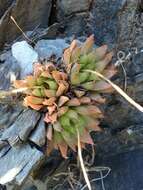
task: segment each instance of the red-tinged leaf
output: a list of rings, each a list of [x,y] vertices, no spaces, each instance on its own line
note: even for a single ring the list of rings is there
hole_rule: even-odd
[[[34,76],[37,77],[42,73],[43,70],[44,72],[44,66],[40,63],[34,63]]]
[[[103,71],[111,61],[113,56],[113,52],[109,52],[111,53],[106,54],[105,58],[102,60],[98,62],[96,62],[96,70],[99,72],[103,72]]]
[[[49,141],[48,139],[47,144],[47,146],[46,153],[48,157],[53,150],[54,149],[54,145],[53,141]]]
[[[107,52],[108,46],[106,45],[102,45],[104,46],[99,47],[94,50],[94,55],[96,59],[96,61],[98,61],[104,58]]]
[[[27,79],[25,79],[29,87],[32,87],[36,85],[36,78],[34,76],[30,75],[25,78]]]
[[[101,128],[99,126],[99,121],[96,119],[91,118],[93,117],[89,117],[85,116],[87,123],[86,128],[94,131],[101,131]]]
[[[54,70],[52,73],[52,77],[54,78],[57,83],[61,80],[67,80],[67,74],[66,74],[63,72],[58,71]]]
[[[44,89],[44,94],[45,92],[46,97],[51,98],[51,97],[55,97],[56,93],[56,92],[57,91],[53,90]]]
[[[53,130],[52,125],[48,125],[47,133],[46,138],[47,136],[47,139],[51,141],[53,137]]]
[[[76,64],[78,63],[74,64],[71,70],[70,79],[71,79],[71,83],[74,85],[80,84],[79,72],[80,70],[80,64]]]
[[[69,99],[67,96],[60,96],[58,103],[59,108],[60,107],[64,105]]]
[[[97,117],[102,118],[103,117],[102,113],[99,108],[93,105],[88,105],[90,106],[81,106],[75,107],[75,110],[80,114],[84,116],[91,116],[96,118]]]
[[[13,83],[14,87],[17,88],[24,88],[28,86],[27,83],[27,81],[25,80],[15,80]]]
[[[64,81],[60,81],[59,86],[57,90],[56,95],[58,97],[65,93],[67,90],[67,85],[66,87]]]
[[[79,98],[85,95],[85,91],[78,90],[74,90],[75,95]]]
[[[74,98],[70,99],[67,103],[68,106],[79,106],[80,104],[80,100],[77,98]]]
[[[60,117],[65,114],[68,110],[68,106],[62,106],[64,107],[60,107],[58,110],[58,117]]]
[[[23,104],[25,107],[29,107],[28,106],[35,110],[39,111],[43,106],[43,105],[38,104],[40,105],[38,105],[30,103],[27,99],[27,96],[24,100]]]
[[[61,126],[60,122],[56,121],[58,122],[53,123],[53,129],[59,132],[61,132],[63,130]]]
[[[71,56],[71,52],[69,48],[68,48],[64,51],[63,56],[63,60],[65,65],[68,66],[70,63]]]
[[[74,63],[78,62],[79,58],[80,58],[81,48],[82,47],[77,47],[79,46],[75,47],[75,48],[72,52],[71,58],[71,62]]]
[[[106,70],[105,68],[104,72],[102,73],[103,75],[103,76],[109,79],[113,77],[117,72],[117,70],[114,65],[109,66]]]
[[[51,79],[52,79],[52,75],[48,72],[50,71],[43,71],[40,76],[45,77]]]
[[[93,145],[94,144],[92,139],[88,131],[86,130],[85,129],[80,137],[80,141],[83,143],[85,143]]]
[[[79,100],[81,104],[89,104],[91,101],[92,100],[88,97],[81,97]]]
[[[51,120],[49,116],[49,113],[46,113],[44,120],[46,123],[51,123]]]
[[[57,122],[57,113],[53,113],[52,115],[49,115],[49,113],[46,113],[44,120],[46,123],[50,123],[55,124],[53,123]]]
[[[100,82],[96,82],[93,89],[91,90],[96,91],[98,91],[104,93],[102,92],[106,93],[109,92],[113,92],[113,90],[114,90],[110,84],[104,81],[98,81]]]
[[[49,106],[47,107],[49,115],[51,115],[56,109],[56,105],[52,105],[54,106]]]
[[[41,104],[42,104],[44,99],[42,98],[37,97],[33,96],[28,96],[24,99],[27,100],[29,103],[34,104],[38,104],[36,105]]]
[[[77,46],[77,42],[78,44],[77,40],[73,40],[69,48],[71,53],[72,51],[73,53],[73,51]]]
[[[52,124],[55,124],[53,123],[57,122],[57,115],[58,117],[57,113],[54,113],[48,117],[50,118]]]
[[[100,95],[96,93],[90,93],[90,95],[89,95],[91,99],[92,100],[96,102],[101,104],[104,103],[105,103],[106,99],[104,98]]]
[[[63,158],[67,159],[67,157],[68,145],[64,142],[59,144],[58,145],[59,149]]]
[[[46,99],[43,101],[43,105],[51,106],[55,103],[56,99],[55,97],[50,97],[52,98]]]
[[[51,61],[47,62],[45,66],[44,65],[45,71],[51,72],[55,70],[56,70],[56,69],[55,65],[51,62],[49,62]]]
[[[87,38],[87,39],[84,43],[81,48],[81,54],[83,54],[83,55],[88,53],[92,50],[94,43],[94,35],[91,35],[91,36]]]

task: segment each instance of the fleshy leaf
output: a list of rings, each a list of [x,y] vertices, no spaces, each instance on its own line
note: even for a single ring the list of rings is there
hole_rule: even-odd
[[[64,105],[69,99],[67,96],[60,96],[58,103],[59,108],[60,107]]]
[[[82,46],[81,50],[81,54],[86,54],[90,52],[91,51],[94,44],[94,35],[91,35],[91,36],[87,38],[87,39]]]

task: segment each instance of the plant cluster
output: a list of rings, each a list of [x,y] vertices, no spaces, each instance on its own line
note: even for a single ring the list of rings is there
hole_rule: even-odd
[[[22,80],[17,80],[13,83],[15,88],[26,88],[24,102],[24,106],[40,111],[46,110],[44,121],[48,124],[47,133],[48,147],[48,151],[50,151],[54,148],[59,149],[63,157],[67,158],[67,152],[69,147],[76,152],[77,142],[77,131],[79,131],[81,147],[84,148],[86,143],[91,144],[93,143],[89,133],[92,131],[100,131],[99,122],[103,115],[101,111],[98,107],[98,105],[105,102],[105,98],[101,97],[103,93],[111,93],[113,90],[110,84],[109,84],[94,74],[86,71],[88,70],[97,71],[103,74],[106,78],[110,79],[116,72],[115,66],[110,64],[113,55],[112,52],[108,52],[108,47],[104,45],[98,48],[94,48],[94,38],[92,34],[82,45],[75,39],[71,44],[64,52],[62,57],[61,64],[53,64],[52,60],[45,64],[41,63],[35,63],[33,74],[28,76]]]

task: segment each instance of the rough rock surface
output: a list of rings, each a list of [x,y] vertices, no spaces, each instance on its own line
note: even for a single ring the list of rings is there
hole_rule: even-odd
[[[38,54],[39,58],[44,59],[44,58],[46,59],[52,56],[52,55],[56,55],[56,57],[61,57],[64,49],[68,47],[69,45],[70,44],[66,43],[64,39],[57,39],[55,40],[39,40],[36,45],[35,48],[35,49]]]
[[[52,1],[53,0],[30,0],[32,1],[26,0],[17,0],[15,1],[11,1],[11,5],[9,7],[3,14],[0,19],[1,19],[0,26],[0,46],[2,46],[5,41],[11,41],[15,39],[18,35],[19,34],[21,34],[13,22],[11,21],[10,16],[11,15],[14,17],[18,24],[22,29],[23,31],[27,31],[32,30],[39,26],[42,27],[47,27],[48,25],[49,18],[51,9]],[[4,3],[2,2],[1,2],[0,6]]]

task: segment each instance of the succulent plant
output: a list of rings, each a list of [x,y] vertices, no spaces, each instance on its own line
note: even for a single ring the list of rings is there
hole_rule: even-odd
[[[54,149],[59,149],[63,157],[67,158],[67,152],[69,147],[74,151],[76,151],[77,143],[77,129],[79,131],[81,147],[84,148],[86,144],[93,144],[92,138],[90,136],[90,131],[100,131],[101,129],[99,126],[99,120],[104,117],[102,113],[98,107],[98,104],[104,103],[105,101],[101,94],[106,93],[112,92],[112,89],[110,85],[102,80],[94,74],[89,74],[86,70],[93,70],[100,72],[109,79],[116,73],[115,67],[109,64],[112,58],[112,52],[108,53],[107,50],[107,46],[105,45],[95,49],[93,46],[94,44],[94,37],[90,36],[83,44],[79,44],[75,39],[71,44],[69,48],[64,51],[62,59],[60,66],[55,66],[51,60],[45,64],[39,63],[34,63],[34,70],[32,75],[28,76],[22,80],[16,80],[13,87],[18,88],[24,87],[28,90],[25,91],[24,106],[29,107],[38,111],[42,110],[46,111],[44,120],[48,125],[47,130],[47,134],[48,148],[47,153]]]

